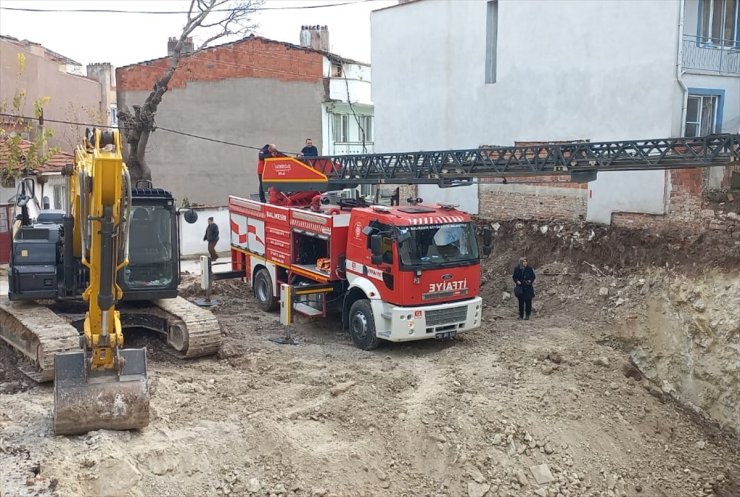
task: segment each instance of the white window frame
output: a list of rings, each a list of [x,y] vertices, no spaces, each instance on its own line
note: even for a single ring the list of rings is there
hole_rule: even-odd
[[[720,102],[720,95],[707,95],[691,94],[687,96],[687,111],[684,131],[684,135],[688,137],[695,136],[702,136],[717,132],[718,124],[718,113]],[[697,100],[697,115],[695,120],[689,120],[688,109],[689,105],[688,100]],[[711,121],[711,128],[706,130],[707,120],[703,109],[711,107],[711,114],[709,118]],[[696,126],[696,132],[691,135],[688,131],[688,126]]]
[[[361,129],[359,130],[358,141],[362,143],[362,136],[363,130],[365,135],[365,143],[374,143],[374,131],[373,126],[374,124],[372,115],[360,115],[360,121]]]
[[[117,105],[114,104],[110,106],[110,114],[111,126],[118,126],[118,125]]]
[[[736,48],[740,46],[738,38],[738,32],[740,21],[740,0],[700,0],[699,15],[699,35],[700,42],[703,46],[712,47],[719,47]],[[734,6],[734,19],[730,20],[732,23],[732,39],[725,39],[725,30],[728,20],[726,17],[728,3]],[[720,16],[719,29],[720,33],[714,33],[714,23],[718,16]],[[719,3],[720,12],[717,12],[717,7]]]
[[[335,143],[349,143],[349,115],[345,114],[334,114],[334,131],[333,135]]]
[[[54,209],[61,210],[65,210],[66,200],[66,186],[62,184],[56,184],[52,186],[53,196],[53,201]]]

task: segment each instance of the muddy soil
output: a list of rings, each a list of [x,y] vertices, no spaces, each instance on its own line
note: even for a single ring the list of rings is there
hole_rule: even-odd
[[[598,295],[606,279],[615,277],[611,266],[587,253],[579,259],[537,260],[538,289],[533,320],[518,322],[507,279],[517,248],[500,245],[498,253],[485,265],[483,293],[486,300],[483,327],[452,340],[386,345],[370,353],[356,349],[335,320],[298,319],[292,330],[293,345],[277,343],[286,335],[275,316],[259,311],[243,282],[217,282],[213,297],[221,302],[214,310],[222,324],[224,343],[218,356],[183,362],[168,356],[156,337],[130,336],[130,345],[148,347],[152,414],[150,426],[138,432],[98,431],[71,438],[51,435],[51,387],[33,385],[15,370],[12,352],[0,345],[0,492],[2,496],[114,497],[119,496],[512,496],[600,496],[740,496],[740,444],[734,435],[672,400],[630,363],[628,345],[620,338],[627,308],[640,308],[640,285],[621,295],[608,283],[612,295]],[[189,281],[186,294],[197,295],[196,283]]]

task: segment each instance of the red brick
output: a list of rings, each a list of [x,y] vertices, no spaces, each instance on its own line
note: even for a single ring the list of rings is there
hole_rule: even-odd
[[[215,81],[233,78],[254,78],[277,79],[283,81],[315,81],[323,79],[323,54],[314,50],[297,47],[284,43],[256,37],[250,37],[240,41],[211,48],[183,58],[168,86],[172,88],[181,88],[193,81]],[[166,57],[120,68],[116,70],[117,87],[118,91],[149,91],[169,67],[170,59]]]

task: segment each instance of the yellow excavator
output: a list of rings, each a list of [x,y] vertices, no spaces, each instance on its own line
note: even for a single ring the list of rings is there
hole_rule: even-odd
[[[183,359],[215,354],[221,344],[221,327],[211,312],[177,296],[180,279],[178,212],[172,194],[149,183],[133,185],[122,157],[122,144],[118,131],[109,132],[88,129],[81,145],[76,148],[74,163],[64,168],[68,189],[65,211],[39,211],[31,177],[19,180],[16,198],[17,210],[8,275],[8,299],[0,298],[0,337],[23,355],[18,364],[20,370],[36,382],[54,381],[54,430],[56,434],[76,434],[98,429],[138,429],[149,423],[149,402],[146,349],[124,349],[124,332],[129,329],[154,331],[165,339],[169,353]],[[185,213],[187,223],[198,219],[193,210]]]
[[[72,203],[73,230],[73,249],[80,254],[81,265],[89,272],[88,284],[81,297],[89,304],[84,321],[82,350],[57,353],[54,362],[54,402],[53,425],[56,434],[75,434],[103,428],[120,430],[141,428],[149,424],[149,396],[146,365],[146,349],[123,349],[124,339],[120,315],[115,304],[123,299],[123,291],[116,281],[116,275],[128,265],[129,221],[131,217],[132,198],[131,181],[122,157],[119,133],[95,130],[76,151],[74,169],[70,171],[69,192]]]

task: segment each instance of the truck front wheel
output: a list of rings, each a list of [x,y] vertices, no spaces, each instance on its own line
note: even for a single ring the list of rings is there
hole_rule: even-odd
[[[371,350],[377,348],[380,342],[376,335],[376,331],[372,309],[369,300],[365,299],[354,301],[350,309],[349,318],[349,331],[353,341],[356,346],[364,350]]]
[[[255,274],[253,282],[253,292],[258,304],[264,311],[269,312],[276,310],[278,306],[278,301],[274,295],[272,281],[268,270],[263,268]]]

